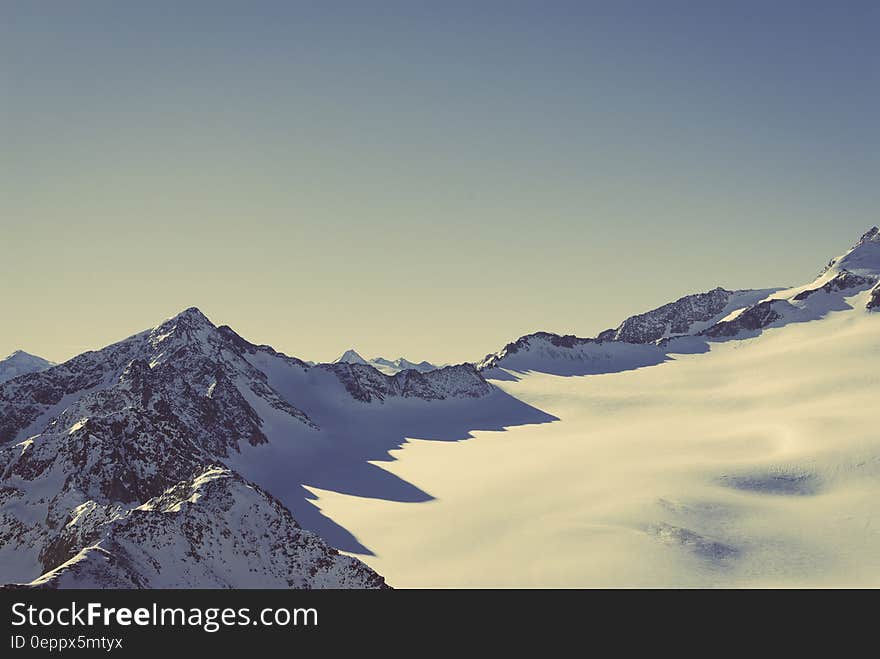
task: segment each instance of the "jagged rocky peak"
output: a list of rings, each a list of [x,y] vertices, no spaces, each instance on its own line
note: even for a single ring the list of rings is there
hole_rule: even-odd
[[[228,343],[223,334],[197,307],[191,307],[163,321],[147,333],[146,348],[154,356],[153,366],[159,361],[167,360],[183,348],[189,352],[195,348],[195,353],[213,358],[217,356],[218,349]]]
[[[870,229],[844,254],[831,260],[823,270],[820,276],[832,271],[839,272],[845,270],[858,275],[867,276],[880,276],[880,228],[875,226]]]
[[[166,323],[170,322],[179,323],[192,327],[201,326],[205,326],[216,327],[198,307],[192,306],[169,318]]]
[[[155,349],[170,344],[195,343],[207,341],[212,334],[217,332],[217,327],[196,307],[191,307],[159,324],[149,332],[149,342]]]
[[[295,408],[267,384],[267,377],[246,359],[233,342],[196,308],[190,308],[149,330],[98,351],[86,353],[50,370],[21,377],[0,386],[0,443],[14,439],[46,414],[49,420],[65,410],[52,408],[63,403],[68,408],[93,405],[99,399],[102,416],[127,408],[126,396],[136,390],[143,410],[183,425],[200,442],[205,439],[217,450],[236,450],[243,441],[251,444],[265,442],[254,405],[265,405],[314,428],[306,414]],[[39,432],[43,427],[34,427],[33,432]]]
[[[158,334],[173,332],[189,332],[202,331],[216,329],[216,327],[201,310],[196,307],[189,307],[159,324],[152,332]]]

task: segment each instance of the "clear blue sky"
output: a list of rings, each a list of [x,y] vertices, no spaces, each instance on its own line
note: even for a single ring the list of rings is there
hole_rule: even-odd
[[[475,359],[528,331],[540,329],[589,335],[678,296],[716,286],[757,287],[803,282],[878,220],[880,193],[880,3],[763,1],[521,2],[49,2],[0,0],[0,354],[19,347],[58,360],[123,337],[193,304],[252,339],[305,358],[328,359],[352,346],[363,353],[447,361]]]

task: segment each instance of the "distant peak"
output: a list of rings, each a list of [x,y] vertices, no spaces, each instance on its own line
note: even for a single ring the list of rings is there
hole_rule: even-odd
[[[0,361],[13,360],[33,360],[47,363],[51,363],[38,356],[32,354],[20,349],[17,349],[6,357]]]
[[[55,365],[54,363],[19,349],[8,356],[4,358],[0,358],[0,383],[4,382],[12,378],[25,374],[43,371]]]
[[[364,364],[368,364],[367,360],[366,360],[358,353],[353,349],[348,349],[339,357],[333,363],[339,363],[343,362],[348,363]]]

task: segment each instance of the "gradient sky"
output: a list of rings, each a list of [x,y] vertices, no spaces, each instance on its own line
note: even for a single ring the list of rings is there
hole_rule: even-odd
[[[118,340],[193,305],[250,339],[303,358],[326,360],[353,346],[364,354],[441,361],[473,360],[532,330],[589,335],[679,296],[716,287],[758,287],[803,283],[880,219],[880,2],[745,1],[469,2],[56,2],[0,1],[0,355],[20,347],[56,361]]]

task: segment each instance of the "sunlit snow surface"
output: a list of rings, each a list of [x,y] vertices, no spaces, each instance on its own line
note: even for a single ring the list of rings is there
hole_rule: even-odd
[[[503,432],[476,431],[470,441],[455,443],[414,440],[392,453],[398,461],[376,463],[435,498],[418,504],[357,497],[311,488],[323,513],[352,532],[376,554],[362,558],[396,587],[500,586],[880,586],[880,429],[876,407],[880,372],[880,314],[865,311],[868,291],[846,298],[848,310],[830,312],[823,318],[766,330],[756,338],[713,343],[706,354],[671,354],[671,361],[624,372],[574,377],[529,373],[494,383],[516,398],[561,419],[555,422],[512,427]]]

